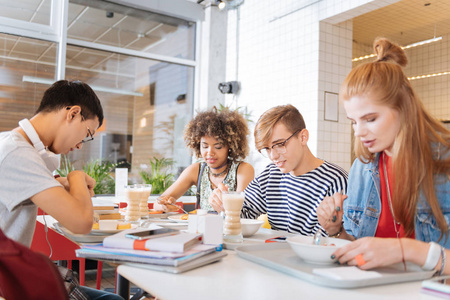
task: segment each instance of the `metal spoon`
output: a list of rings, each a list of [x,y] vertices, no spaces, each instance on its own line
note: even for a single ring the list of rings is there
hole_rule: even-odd
[[[319,232],[323,231],[322,227],[319,226],[318,230],[315,233],[313,239],[313,244],[316,245],[320,245],[320,242],[322,238],[326,238],[327,237],[322,237],[321,233]],[[326,227],[331,218],[325,222],[325,223],[323,227]],[[343,195],[343,190],[340,190],[340,194]],[[334,219],[333,222],[335,222],[336,218],[334,215]]]
[[[189,212],[188,212],[180,206],[179,206],[175,204],[168,204],[166,205],[170,205],[178,208],[184,212],[185,214],[189,214]]]
[[[319,227],[317,231],[315,233],[313,239],[313,244],[316,245],[320,245],[321,239],[323,238],[327,238],[321,235],[321,231],[323,231],[322,227]],[[328,219],[324,225],[324,227],[327,225],[330,219]]]

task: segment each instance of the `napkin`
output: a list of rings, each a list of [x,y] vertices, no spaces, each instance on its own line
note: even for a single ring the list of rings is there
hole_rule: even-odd
[[[316,268],[312,270],[314,274],[325,277],[333,279],[342,280],[361,280],[381,277],[382,275],[375,271],[368,271],[362,270],[355,266],[340,266],[342,267],[324,268]]]

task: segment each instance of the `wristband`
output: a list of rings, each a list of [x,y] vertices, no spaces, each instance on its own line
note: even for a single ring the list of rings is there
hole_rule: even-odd
[[[439,259],[441,255],[441,248],[438,243],[433,242],[429,242],[430,245],[425,263],[422,267],[423,270],[432,270],[435,268],[439,261]]]
[[[339,237],[341,234],[343,230],[343,223],[341,223],[341,226],[338,232],[332,235],[328,235],[328,237],[333,238],[339,238]]]
[[[439,276],[441,276],[443,273],[445,268],[446,258],[446,252],[444,247],[441,247],[441,268],[439,272]]]

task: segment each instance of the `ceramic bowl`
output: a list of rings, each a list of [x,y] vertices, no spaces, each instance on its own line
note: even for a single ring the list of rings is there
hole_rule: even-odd
[[[350,241],[341,239],[333,238],[323,238],[321,241],[321,245],[313,245],[313,236],[295,235],[297,236],[290,237],[286,240],[295,253],[303,260],[308,263],[313,264],[333,264],[336,260],[331,260],[331,255],[339,248],[351,242]]]
[[[255,234],[259,229],[264,222],[264,221],[253,219],[241,219],[241,223],[242,233],[243,237],[249,237]]]

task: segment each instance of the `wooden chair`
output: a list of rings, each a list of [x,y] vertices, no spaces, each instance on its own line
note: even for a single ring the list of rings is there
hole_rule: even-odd
[[[72,241],[63,235],[48,227],[47,237],[52,249],[49,247],[46,236],[45,227],[40,221],[36,221],[36,227],[32,243],[30,248],[34,251],[44,254],[52,260],[62,260],[67,261],[67,265],[69,269],[72,269],[72,260],[79,260],[79,271],[80,285],[85,286],[85,259],[83,258],[76,257],[75,250],[80,248],[79,244]],[[98,260],[97,267],[96,288],[100,290],[101,286],[102,269],[103,262]],[[38,214],[42,214],[42,210],[39,210]]]

